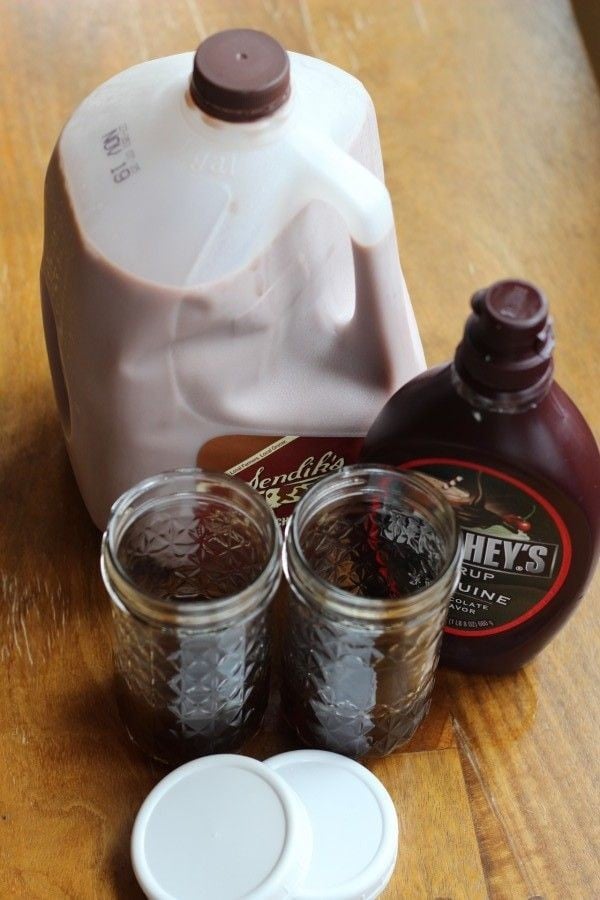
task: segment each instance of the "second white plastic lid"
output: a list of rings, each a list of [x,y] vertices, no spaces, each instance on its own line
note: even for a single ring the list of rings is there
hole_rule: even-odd
[[[303,750],[281,754],[266,761],[265,765],[282,777],[299,797],[307,811],[313,834],[313,850],[310,865],[301,887],[294,892],[294,900],[372,900],[381,893],[393,874],[398,848],[398,819],[392,799],[382,783],[363,766],[340,755],[323,751]]]

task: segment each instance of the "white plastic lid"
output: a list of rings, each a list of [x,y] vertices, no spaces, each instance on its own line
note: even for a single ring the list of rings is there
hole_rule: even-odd
[[[132,833],[131,850],[135,874],[146,896],[154,900],[237,900],[242,897],[263,900],[293,897],[307,871],[311,855],[312,835],[306,812],[296,796],[277,773],[254,759],[235,755],[216,755],[185,764],[168,775],[151,791],[138,812]]]
[[[297,794],[307,810],[313,833],[313,852],[308,872],[301,888],[294,893],[295,900],[371,900],[381,893],[393,874],[398,848],[398,819],[392,799],[382,783],[362,765],[338,754],[314,750],[303,750],[281,754],[267,761],[265,765],[284,778]]]
[[[151,791],[140,809],[133,828],[131,848],[134,871],[143,891],[152,900],[268,900],[280,898],[299,900],[372,900],[384,889],[393,872],[398,846],[398,821],[392,800],[383,785],[364,766],[336,754],[321,751],[303,750],[278,755],[264,763],[239,755],[218,755],[193,761],[172,772]]]

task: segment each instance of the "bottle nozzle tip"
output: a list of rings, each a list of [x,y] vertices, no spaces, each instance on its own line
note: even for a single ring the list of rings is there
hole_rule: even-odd
[[[548,305],[546,299],[540,290],[528,282],[517,280],[503,280],[491,285],[484,294],[484,302],[489,315],[503,325],[519,329],[536,329],[546,320],[548,313]]]

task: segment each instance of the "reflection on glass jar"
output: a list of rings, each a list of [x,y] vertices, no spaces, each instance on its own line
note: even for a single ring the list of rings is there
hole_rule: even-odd
[[[280,578],[280,535],[274,516],[260,496],[241,481],[199,470],[181,470],[152,477],[131,489],[114,504],[102,545],[102,576],[112,602],[115,669],[120,712],[130,736],[143,750],[160,761],[174,764],[206,754],[234,750],[258,730],[266,708],[269,683],[269,609]]]
[[[353,466],[316,484],[298,505],[286,531],[284,568],[289,587],[284,618],[282,706],[288,722],[305,744],[355,756],[387,754],[410,739],[428,711],[450,597],[458,577],[462,546],[452,509],[440,493],[419,476],[377,466]]]

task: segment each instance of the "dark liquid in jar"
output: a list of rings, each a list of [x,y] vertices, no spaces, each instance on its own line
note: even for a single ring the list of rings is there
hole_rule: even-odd
[[[175,764],[203,755],[235,749],[258,730],[267,705],[269,684],[268,610],[261,607],[239,621],[233,619],[224,627],[159,627],[115,608],[114,612],[117,698],[121,714],[131,738],[147,753],[165,763]],[[218,509],[209,509],[206,515],[175,514],[170,508],[167,516],[155,513],[135,524],[123,537],[118,552],[122,568],[140,591],[154,598],[180,603],[207,602],[233,596],[251,585],[265,568],[265,548],[242,514],[238,520],[231,510],[221,518]]]
[[[378,505],[364,511],[360,503],[355,511],[344,504],[343,510],[332,508],[316,521],[309,524],[302,535],[302,545],[305,557],[312,571],[330,584],[356,595],[376,599],[394,599],[406,596],[423,589],[436,578],[442,563],[442,552],[439,538],[430,524],[421,516]]]
[[[284,637],[283,680],[283,707],[286,718],[303,742],[353,756],[384,755],[409,739],[427,712],[433,676],[447,604],[441,603],[436,611],[423,616],[416,614],[399,623],[387,623],[383,616],[368,622],[335,613],[315,596],[292,596],[288,597]],[[309,567],[326,582],[353,594],[370,599],[375,607],[378,600],[396,600],[401,605],[402,599],[424,589],[439,576],[444,560],[441,540],[427,520],[412,512],[383,507],[368,508],[357,502],[356,508],[329,508],[317,521],[309,523],[300,540]]]

